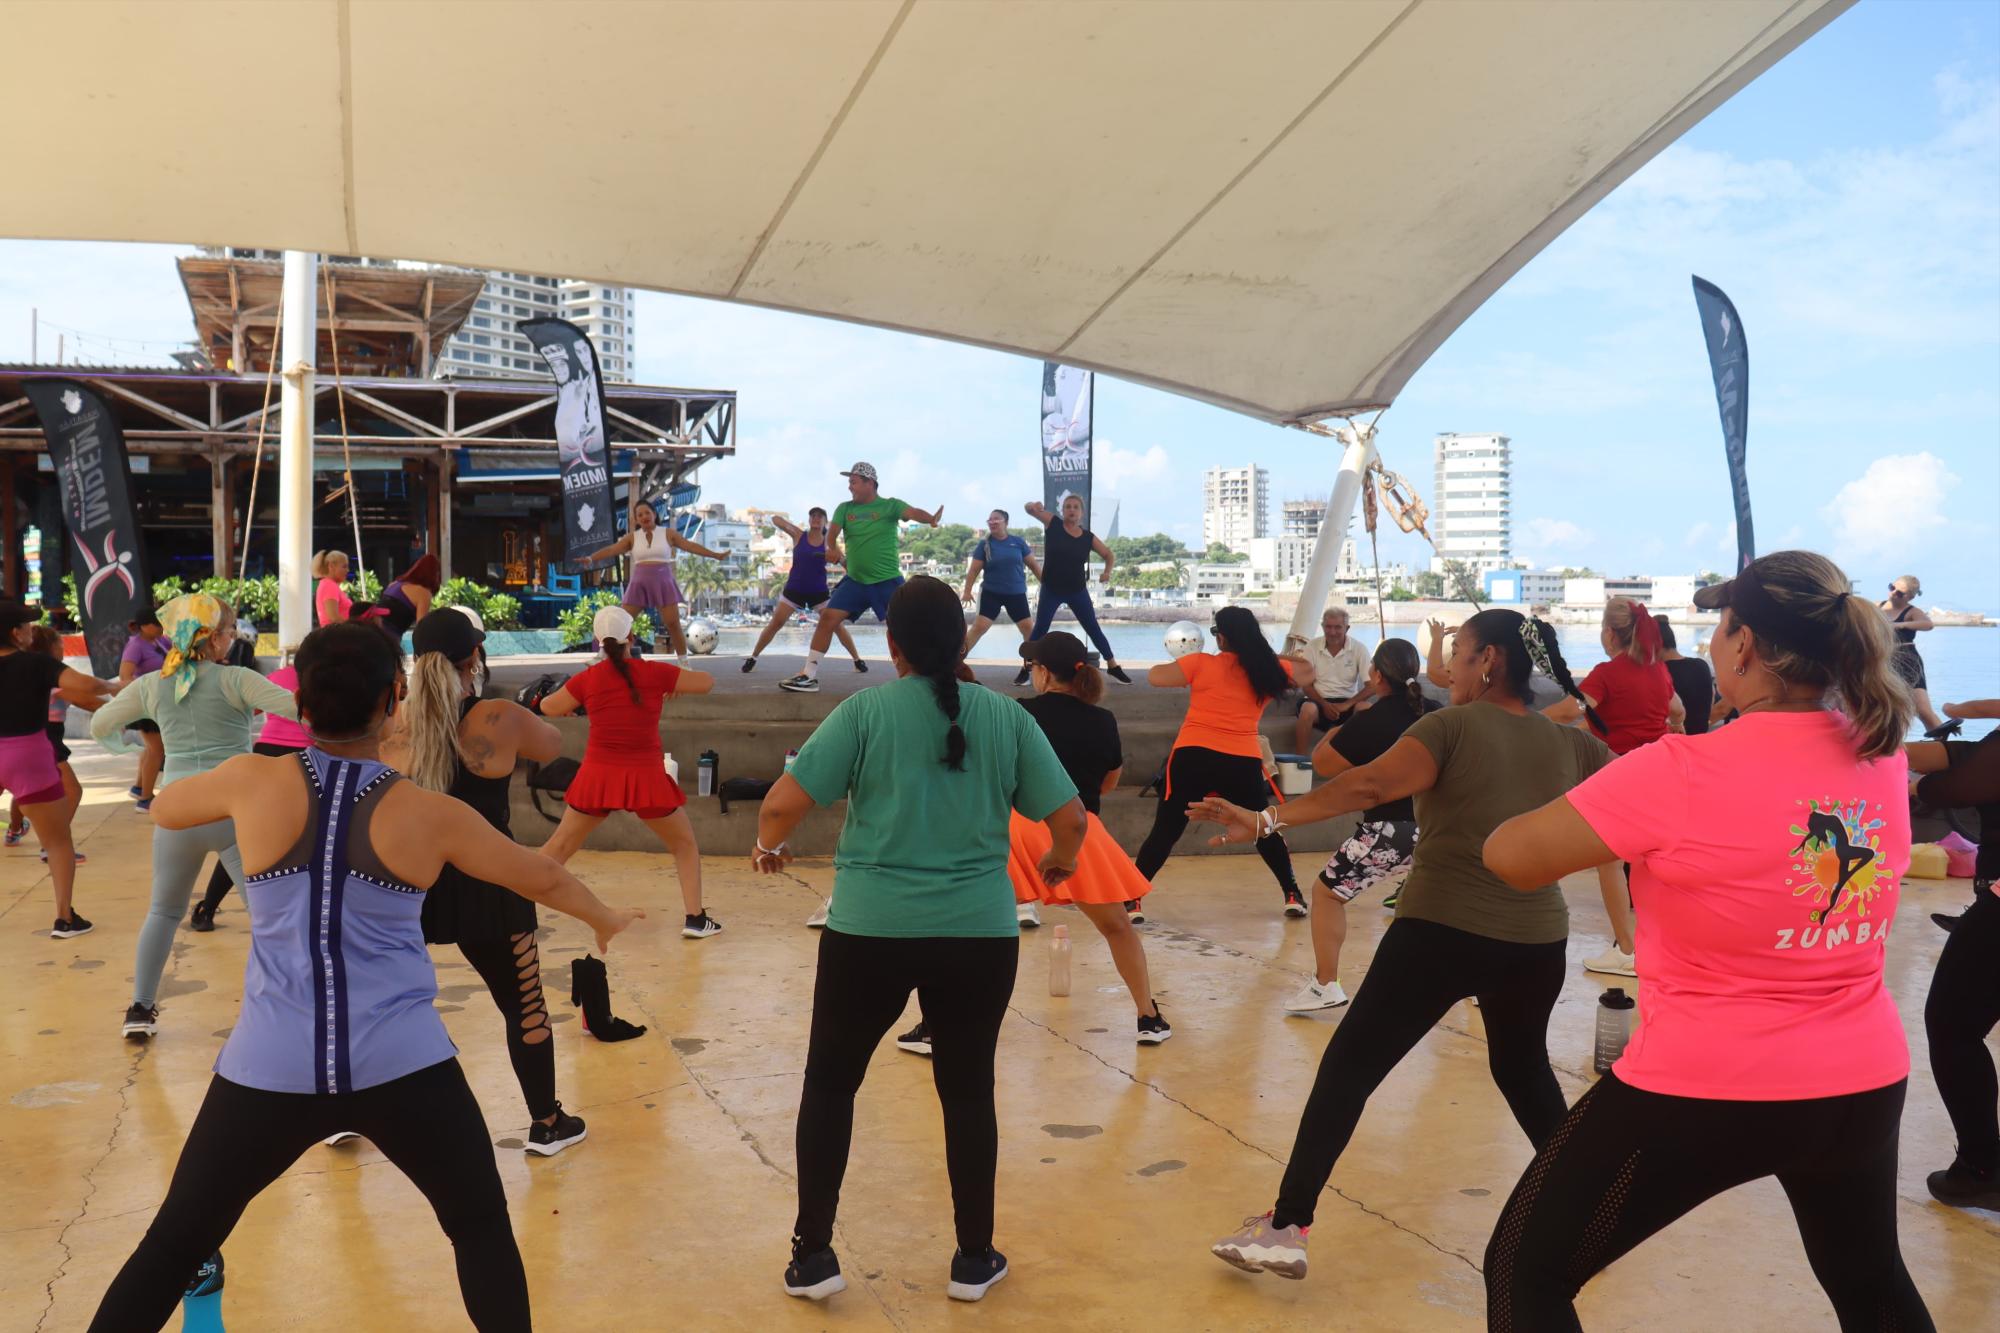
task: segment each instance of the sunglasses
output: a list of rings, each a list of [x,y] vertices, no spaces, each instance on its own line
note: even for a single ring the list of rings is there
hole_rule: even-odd
[[[1909,590],[1904,590],[1894,585],[1890,585],[1889,590],[1890,595],[1894,597],[1907,597],[1920,595],[1921,589]]]

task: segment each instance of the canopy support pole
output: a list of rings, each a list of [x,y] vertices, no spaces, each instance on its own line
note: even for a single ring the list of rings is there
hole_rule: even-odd
[[[284,259],[282,335],[278,359],[282,369],[278,542],[279,588],[279,642],[282,660],[288,662],[311,629],[311,597],[313,448],[315,428],[316,276],[318,257],[312,253],[287,250]]]
[[[1337,573],[1340,550],[1368,471],[1375,460],[1375,423],[1359,424],[1352,421],[1335,429],[1309,424],[1305,429],[1342,440],[1346,446],[1310,562],[1304,574],[1298,604],[1285,642],[1285,652],[1300,652],[1316,635],[1321,614]]]

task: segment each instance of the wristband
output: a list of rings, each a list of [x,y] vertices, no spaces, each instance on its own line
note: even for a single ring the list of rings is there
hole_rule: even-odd
[[[787,843],[782,840],[777,849],[767,848],[762,845],[760,839],[752,838],[757,855],[774,856],[780,856]]]
[[[1258,828],[1257,839],[1261,839],[1273,835],[1285,826],[1278,818],[1275,809],[1268,807],[1258,813],[1257,822]]]

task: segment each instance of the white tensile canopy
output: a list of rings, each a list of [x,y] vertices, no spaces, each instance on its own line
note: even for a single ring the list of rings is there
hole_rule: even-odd
[[[0,11],[10,53],[0,112],[16,132],[0,235],[225,243],[431,260],[610,281],[863,321],[1084,365],[1275,421],[1305,421],[1387,403],[1455,326],[1556,235],[1680,133],[1842,11],[1851,0],[1340,0],[1336,3],[899,0],[455,3],[450,0],[294,0],[290,3],[10,0]]]

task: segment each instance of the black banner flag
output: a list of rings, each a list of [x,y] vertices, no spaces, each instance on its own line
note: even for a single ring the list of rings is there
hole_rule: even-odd
[[[132,499],[131,475],[123,431],[103,398],[90,387],[69,378],[26,380],[22,386],[42,424],[60,491],[60,502],[68,539],[63,551],[77,581],[78,601],[93,671],[100,677],[116,678],[130,623],[137,609],[150,603],[150,583]]]
[[[1053,515],[1060,517],[1063,498],[1075,493],[1083,502],[1083,525],[1089,526],[1091,509],[1093,372],[1045,361],[1041,397],[1043,502]]]
[[[589,336],[574,324],[554,317],[519,322],[516,329],[536,346],[557,382],[556,429],[564,518],[564,560],[574,562],[617,540],[616,521],[612,509],[605,400],[599,363]]]
[[[1747,346],[1741,321],[1731,300],[1716,286],[1697,276],[1691,279],[1712,369],[1732,489],[1739,558],[1737,568],[1739,572],[1756,557],[1746,468],[1747,408],[1748,381]]]

